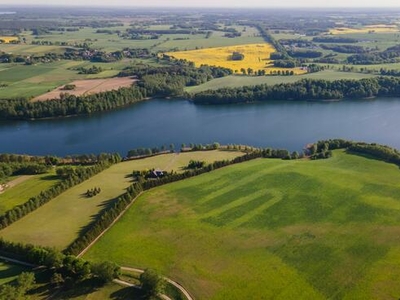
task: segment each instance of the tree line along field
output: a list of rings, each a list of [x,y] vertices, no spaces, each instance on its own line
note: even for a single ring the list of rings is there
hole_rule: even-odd
[[[335,151],[332,159],[313,161],[302,160],[290,161],[261,159],[228,167],[190,179],[160,187],[143,194],[130,209],[89,251],[84,257],[95,261],[110,259],[124,266],[152,267],[182,283],[197,299],[271,299],[394,299],[400,296],[397,280],[400,273],[398,238],[400,229],[399,204],[400,174],[397,166],[380,161]]]
[[[355,73],[349,72],[344,72],[332,70],[326,70],[317,73],[313,73],[300,75],[296,76],[287,76],[283,77],[277,76],[262,76],[258,77],[240,76],[229,76],[221,78],[214,79],[203,84],[197,86],[191,87],[187,87],[186,91],[190,93],[197,93],[208,90],[215,90],[219,89],[223,87],[231,88],[263,84],[273,85],[283,83],[293,83],[298,81],[304,78],[313,79],[320,79],[334,81],[332,80],[347,79],[360,79],[372,77],[376,75],[370,74]]]
[[[159,168],[166,171],[182,172],[184,167],[188,165],[189,161],[195,159],[210,163],[218,160],[231,159],[244,154],[238,151],[207,151],[203,152],[188,152],[179,154],[164,154],[144,159],[122,162],[109,168],[78,185],[68,190],[48,203],[11,225],[0,231],[0,236],[11,241],[30,243],[43,246],[55,247],[60,250],[66,248],[95,217],[103,209],[109,207],[118,196],[124,193],[126,188],[132,183],[131,173],[135,170],[149,170],[155,168]],[[4,196],[5,201],[9,201],[7,193],[13,195],[25,193],[25,186],[38,183],[32,179],[22,184],[10,189],[5,193],[0,195],[0,204]],[[101,192],[91,199],[85,196],[86,191],[96,187],[101,188]],[[32,196],[41,191],[34,188],[31,192]],[[13,205],[24,203],[27,199],[16,203],[14,198]],[[36,186],[38,188],[45,188],[44,184]]]

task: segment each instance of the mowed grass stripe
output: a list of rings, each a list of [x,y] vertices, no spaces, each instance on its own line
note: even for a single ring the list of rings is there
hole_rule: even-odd
[[[133,170],[148,170],[162,166],[169,166],[170,170],[182,171],[189,161],[196,158],[196,152],[189,152],[187,153],[162,155],[144,159],[127,161],[112,166],[103,172],[68,190],[45,205],[4,229],[0,232],[0,236],[12,241],[36,244],[44,246],[55,247],[60,250],[66,248],[79,234],[96,216],[100,211],[112,203],[119,196],[124,193],[126,188],[132,183],[131,175]],[[208,151],[199,153],[203,160],[211,163],[215,160],[228,159],[243,155],[243,152],[219,151]],[[101,188],[101,193],[91,198],[84,197],[84,193],[95,187]],[[36,182],[37,186],[33,187],[24,192],[31,192],[36,189],[44,187],[41,183]],[[19,192],[21,190],[17,187],[9,191]]]
[[[260,159],[228,167],[190,179],[163,186],[145,193],[114,227],[84,256],[97,261],[110,259],[124,265],[152,267],[179,281],[199,299],[300,299],[400,299],[400,290],[395,278],[400,277],[400,268],[389,268],[389,264],[400,265],[400,257],[393,254],[400,243],[400,215],[395,208],[400,190],[395,193],[400,181],[400,172],[397,166],[379,161],[335,151],[332,159],[316,161],[288,161]],[[209,199],[207,194],[215,187],[224,187],[227,180],[230,186]],[[283,197],[262,199],[275,189]],[[203,221],[210,217],[216,225]],[[245,181],[247,176],[253,176],[253,180]],[[389,269],[393,276],[387,275]]]

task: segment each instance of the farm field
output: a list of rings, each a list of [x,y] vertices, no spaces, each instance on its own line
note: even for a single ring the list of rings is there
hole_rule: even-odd
[[[203,64],[212,66],[216,66],[228,68],[236,73],[240,73],[242,68],[246,69],[250,68],[254,71],[265,70],[268,74],[273,71],[282,70],[282,68],[275,68],[271,66],[270,54],[276,51],[275,50],[272,45],[265,43],[261,44],[253,44],[229,46],[186,51],[171,52],[165,53],[177,59],[184,59],[194,63],[196,67],[198,67]],[[231,57],[233,52],[237,52],[244,55],[244,60],[232,60]],[[306,72],[297,68],[285,69],[284,70],[292,70],[298,75]]]
[[[254,85],[263,84],[267,84],[271,85],[283,83],[292,83],[300,80],[304,78],[315,79],[333,80],[346,79],[359,79],[372,77],[375,75],[367,74],[355,73],[334,71],[332,70],[326,70],[320,72],[294,76],[239,76],[237,75],[214,79],[206,83],[196,86],[186,88],[187,91],[191,93],[195,93],[211,89],[217,89],[227,87],[237,87]]]
[[[146,159],[128,161],[114,165],[108,169],[84,182],[68,190],[48,203],[33,212],[9,226],[0,232],[0,236],[7,240],[36,244],[44,246],[56,247],[57,249],[61,250],[68,246],[77,236],[80,231],[92,220],[97,213],[108,205],[118,196],[124,193],[126,188],[131,184],[131,179],[129,176],[133,170],[142,170],[156,168],[160,168],[167,171],[173,170],[178,171],[183,167],[187,165],[191,159],[203,160],[208,162],[212,162],[216,160],[231,159],[243,154],[242,152],[216,151],[206,151],[204,152],[193,152],[183,153],[178,155],[174,154],[162,155]],[[85,197],[84,192],[95,187],[101,187],[101,193],[92,198]]]
[[[334,35],[341,34],[363,33],[382,33],[395,32],[399,32],[399,30],[398,26],[392,25],[387,25],[380,24],[376,25],[370,25],[359,28],[338,27],[330,30],[329,33]]]
[[[262,159],[228,167],[190,179],[157,188],[143,194],[117,224],[90,249],[84,258],[96,261],[108,259],[125,266],[152,267],[183,284],[197,299],[243,299],[248,298],[259,299],[397,299],[400,295],[400,290],[397,279],[400,274],[399,238],[400,228],[400,173],[397,166],[376,160],[335,151],[333,159],[310,161],[305,160],[289,161]]]
[[[77,86],[72,90],[63,90],[64,85],[59,87],[52,91],[36,97],[31,101],[45,101],[49,99],[60,99],[60,93],[66,93],[77,96],[93,94],[112,90],[116,90],[123,87],[127,87],[131,86],[136,81],[129,77],[118,77],[116,78],[96,79],[78,80],[74,81],[68,84]]]
[[[45,174],[43,175],[35,175],[23,180],[14,187],[7,188],[4,192],[0,193],[0,214],[2,214],[16,206],[22,204],[26,202],[32,197],[38,195],[42,191],[47,189],[57,183],[58,179],[50,174]],[[18,179],[15,177],[11,177],[9,181]]]
[[[31,98],[43,94],[75,80],[95,79],[111,77],[117,75],[119,71],[130,63],[129,59],[114,63],[93,63],[78,61],[64,61],[33,65],[9,64],[0,67],[0,84],[5,84],[5,87],[0,87],[0,99],[23,97]],[[94,65],[103,69],[102,73],[88,75],[78,74],[77,68],[84,67],[86,68]]]
[[[0,41],[1,43],[5,43],[7,44],[14,41],[18,41],[19,39],[18,37],[10,36],[0,36]]]

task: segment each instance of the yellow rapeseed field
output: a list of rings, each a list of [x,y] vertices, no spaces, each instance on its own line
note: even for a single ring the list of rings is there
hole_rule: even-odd
[[[377,25],[371,25],[365,26],[361,28],[355,28],[341,27],[335,28],[330,30],[329,33],[334,34],[343,34],[362,33],[366,33],[373,32],[377,33],[394,32],[399,32],[399,28],[395,25],[375,24]]]
[[[18,39],[18,37],[10,36],[0,36],[0,41],[3,42],[4,40],[4,43],[9,43],[13,41],[17,41]]]
[[[263,70],[268,74],[272,71],[284,70],[293,70],[295,74],[302,74],[306,72],[299,68],[289,69],[276,68],[272,67],[272,62],[270,59],[270,54],[276,51],[271,44],[263,43],[265,44],[250,44],[230,46],[184,51],[165,53],[168,55],[177,59],[184,59],[194,63],[196,67],[203,65],[216,66],[228,68],[237,73],[241,73],[241,68],[246,69],[250,68],[254,71]],[[232,60],[231,57],[233,52],[238,52],[244,55],[244,60]]]

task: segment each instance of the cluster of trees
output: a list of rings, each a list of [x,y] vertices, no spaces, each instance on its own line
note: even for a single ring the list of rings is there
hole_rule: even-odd
[[[191,159],[186,167],[186,169],[196,169],[203,168],[206,164],[206,162],[204,161],[192,160]]]
[[[332,50],[336,52],[343,53],[355,53],[360,54],[368,52],[368,50],[361,46],[355,45],[338,45],[334,44],[332,45],[326,44],[322,44],[319,46],[323,49],[328,50]]]
[[[321,36],[317,37],[315,37],[311,40],[314,42],[323,43],[357,43],[358,41],[357,39],[345,37],[335,36]]]
[[[210,90],[198,93],[192,96],[193,102],[197,104],[213,104],[242,103],[275,100],[317,100],[354,98],[352,99],[380,96],[400,96],[400,79],[393,77],[376,77],[367,79],[355,80],[337,80],[333,81],[319,80],[303,79],[295,83],[276,84],[272,86],[262,85],[234,88],[225,88],[217,90]]]
[[[400,166],[400,152],[396,149],[383,145],[376,144],[374,143],[370,144],[364,143],[354,143],[348,147],[348,151],[350,152],[364,154],[368,155],[373,157],[387,162],[396,164],[396,165]]]
[[[31,272],[22,272],[17,278],[15,284],[6,284],[0,285],[0,300],[14,300],[25,299],[25,296],[28,291],[32,288],[36,281],[35,276],[35,274]]]
[[[231,56],[231,60],[238,61],[240,61],[244,59],[244,54],[243,54],[239,52],[233,52]]]
[[[318,58],[322,56],[323,54],[322,52],[313,50],[302,50],[294,51],[296,50],[291,50],[287,52],[289,56],[290,56],[294,58]]]
[[[188,145],[187,145],[183,143],[181,146],[181,150],[182,152],[193,151],[202,151],[215,150],[220,148],[220,144],[217,142],[215,142],[211,144],[206,144],[204,145],[200,143],[198,144],[191,143]]]
[[[95,196],[101,192],[101,189],[99,187],[95,187],[89,190],[90,189],[88,189],[85,194],[86,197],[90,198]]]
[[[357,64],[355,65],[366,64],[375,64],[390,63],[394,63],[399,61],[400,53],[400,45],[396,46],[390,47],[384,51],[378,52],[371,52],[362,54],[358,54],[350,56],[347,58],[347,62],[351,64]]]
[[[105,160],[100,161],[93,166],[87,167],[75,168],[68,176],[64,177],[62,181],[43,191],[38,195],[30,198],[28,201],[23,204],[17,206],[0,216],[0,229],[4,228],[48,202],[68,189],[78,184],[99,173],[110,166],[112,164],[120,161],[120,156],[117,154],[109,154]]]
[[[76,87],[76,85],[74,84],[67,84],[61,89],[64,90],[68,91],[70,90],[74,90]]]
[[[98,66],[94,65],[88,68],[82,67],[81,67],[77,69],[80,75],[81,74],[98,74],[102,72],[104,70],[100,67],[96,67]]]
[[[274,67],[285,68],[295,68],[297,66],[297,62],[294,60],[274,60],[273,63]]]
[[[72,255],[66,255],[52,248],[36,246],[29,244],[15,243],[1,239],[0,237],[0,251],[3,255],[24,261],[35,265],[47,267],[52,274],[50,281],[53,284],[57,286],[64,284],[65,287],[71,286],[75,283],[94,276],[104,283],[110,282],[121,274],[120,267],[114,263],[107,261],[93,264],[81,258],[78,258]],[[34,283],[34,276],[32,272],[31,275],[25,275],[22,282],[25,282],[25,285],[30,286]]]
[[[381,75],[386,76],[392,76],[399,77],[400,75],[400,70],[391,69],[389,70],[381,68],[379,72],[380,72]]]
[[[373,143],[368,143],[352,141],[341,139],[332,139],[328,140],[322,140],[315,143],[309,145],[306,150],[306,155],[309,155],[313,159],[329,158],[332,154],[332,150],[339,149],[346,149],[347,152],[358,154],[367,155],[376,159],[382,160],[400,166],[400,151],[394,148],[384,145]]]
[[[174,150],[175,147],[174,144],[170,144],[169,149],[169,151],[165,145],[164,145],[160,147],[146,148],[138,148],[130,150],[127,153],[127,157],[130,158],[139,157],[143,157],[150,156],[162,153],[170,152]]]
[[[133,86],[131,87],[89,95],[77,96],[64,93],[62,99],[56,99],[45,101],[41,101],[31,102],[26,99],[12,99],[0,101],[0,119],[34,119],[56,117],[76,115],[89,114],[97,112],[105,111],[128,105],[142,100],[147,96],[153,96],[141,87]]]

